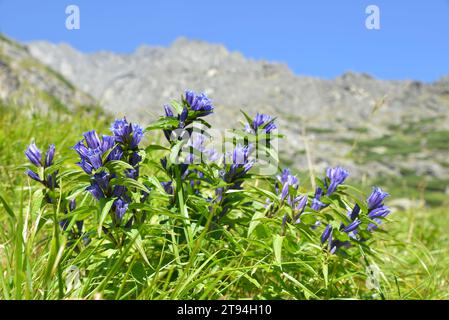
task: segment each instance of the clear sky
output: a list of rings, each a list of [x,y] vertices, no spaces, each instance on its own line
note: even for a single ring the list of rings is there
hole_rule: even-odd
[[[143,44],[168,46],[174,39],[180,36],[224,44],[228,49],[242,52],[246,57],[285,62],[298,74],[332,78],[350,70],[369,73],[381,79],[414,79],[424,81],[432,81],[449,74],[449,0],[316,0],[302,1],[298,0],[254,1],[174,0],[157,1],[55,0],[24,1],[20,0],[0,0],[0,32],[21,41],[46,40],[53,42],[66,42],[84,52],[107,50],[118,52],[131,52],[138,46]],[[372,3],[380,8],[380,30],[368,30],[365,26],[365,8]],[[65,26],[66,15],[65,8],[71,4],[79,5],[80,13],[80,30],[67,30]]]

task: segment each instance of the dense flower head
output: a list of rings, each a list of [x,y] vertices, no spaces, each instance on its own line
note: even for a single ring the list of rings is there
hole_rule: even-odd
[[[84,134],[84,139],[75,144],[72,148],[79,154],[80,160],[77,164],[88,174],[92,174],[93,170],[97,170],[103,166],[103,156],[105,153],[109,153],[105,161],[120,160],[123,154],[123,152],[120,146],[115,146],[115,137],[104,135],[100,138],[95,131],[89,131]]]
[[[214,106],[212,105],[212,101],[203,93],[197,94],[194,92],[190,90],[186,90],[185,93],[185,99],[191,109],[201,113],[197,116],[205,116],[213,112]]]
[[[277,128],[274,122],[274,120],[271,116],[264,114],[257,113],[255,117],[252,122],[253,123],[247,124],[245,126],[245,131],[249,133],[256,133],[261,129],[264,133],[268,134],[270,133]]]
[[[328,168],[326,172],[326,174],[330,181],[330,184],[327,190],[327,195],[329,195],[333,193],[339,185],[343,183],[350,173],[342,167],[338,166],[334,168]]]
[[[143,128],[137,124],[133,124],[128,122],[125,117],[124,119],[118,119],[114,121],[111,127],[111,130],[114,135],[116,141],[121,143],[125,146],[131,149],[136,149],[144,135]]]

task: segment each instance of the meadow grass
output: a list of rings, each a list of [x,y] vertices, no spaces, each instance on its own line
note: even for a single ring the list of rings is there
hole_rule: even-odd
[[[24,174],[26,161],[24,153],[28,144],[35,140],[44,145],[55,142],[62,162],[69,168],[75,168],[76,153],[69,148],[76,143],[82,133],[93,128],[107,132],[111,118],[98,111],[94,114],[82,109],[73,113],[51,110],[46,114],[32,112],[25,108],[0,106],[0,266],[0,299],[294,299],[447,299],[449,280],[449,237],[447,233],[449,222],[447,210],[443,207],[421,208],[393,212],[389,221],[377,235],[377,241],[372,245],[370,254],[362,255],[356,260],[321,252],[321,247],[311,242],[301,242],[294,237],[296,233],[287,231],[283,237],[270,231],[279,229],[281,224],[279,217],[267,217],[249,221],[251,231],[232,225],[211,236],[206,229],[187,223],[185,218],[163,206],[153,206],[147,221],[127,234],[129,241],[118,247],[113,245],[104,237],[97,237],[81,251],[73,242],[83,242],[82,238],[70,239],[62,233],[58,223],[53,223],[62,213],[58,202],[51,206],[43,206],[43,197],[38,186]],[[201,199],[190,196],[189,203],[199,211],[202,207]],[[260,207],[246,209],[254,217],[264,209]],[[162,139],[160,135],[147,137],[146,144]],[[93,213],[87,210],[79,213],[88,221]],[[81,198],[89,209],[87,195]],[[157,176],[159,172],[150,170],[147,174]],[[255,188],[249,188],[248,193],[259,191]],[[266,241],[268,235],[273,241]]]

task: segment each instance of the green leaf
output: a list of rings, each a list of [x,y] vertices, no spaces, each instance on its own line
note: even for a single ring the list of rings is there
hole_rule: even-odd
[[[248,237],[249,237],[257,226],[258,225],[259,225],[261,221],[259,220],[265,217],[265,212],[263,211],[257,211],[253,216],[249,225],[247,236]]]
[[[276,235],[273,235],[273,247],[275,259],[276,263],[281,264],[282,260],[282,254],[281,256],[282,248],[282,243],[284,238],[285,237],[278,234],[274,234]]]
[[[145,131],[148,131],[162,129],[172,129],[178,127],[179,122],[180,121],[173,117],[161,117],[160,119],[146,127]]]
[[[106,218],[106,217],[110,211],[114,201],[116,200],[116,198],[112,198],[104,204],[104,205],[101,209],[101,213],[99,222],[97,230],[99,236],[101,236],[102,228],[104,222]]]
[[[145,152],[149,153],[149,152],[161,150],[166,151],[170,151],[170,149],[166,147],[159,145],[149,145],[149,146],[145,148]]]
[[[14,212],[12,210],[4,198],[0,195],[0,200],[3,205],[3,206],[10,217],[14,220],[16,219]]]

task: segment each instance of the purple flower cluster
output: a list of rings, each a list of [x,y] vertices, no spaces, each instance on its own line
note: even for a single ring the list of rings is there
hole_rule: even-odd
[[[382,223],[382,219],[390,214],[390,209],[384,205],[383,201],[389,194],[383,191],[378,187],[374,187],[372,193],[367,199],[368,209],[367,217],[376,223],[369,223],[366,229],[371,232],[376,229],[377,229],[378,225]],[[352,210],[348,214],[348,218],[350,219],[350,223],[346,225],[342,223],[340,226],[339,231],[349,235],[350,239],[364,241],[365,239],[358,236],[359,231],[359,227],[362,223],[360,216],[361,211],[360,207],[357,203]],[[333,232],[332,225],[328,224],[323,232],[321,236],[321,243],[328,241],[329,249],[330,253],[335,253],[336,250],[341,247],[349,247],[352,243],[349,241],[341,241],[332,238]]]
[[[339,166],[338,166],[334,168],[328,168],[326,172],[327,178],[329,179],[330,183],[327,189],[327,195],[331,195],[332,193],[336,191],[337,187],[344,182],[349,175],[349,172],[343,168]]]
[[[43,162],[41,151],[38,148],[34,142],[30,144],[25,152],[25,154],[28,159],[35,167],[44,169],[44,176],[45,174],[45,169],[46,169],[53,165],[53,161],[55,153],[55,145],[51,144],[49,145]],[[46,187],[52,190],[57,187],[57,178],[58,170],[48,174],[42,178],[34,171],[27,169],[25,173],[32,179],[41,183]]]
[[[214,109],[214,105],[213,107],[212,102],[204,93],[197,94],[194,92],[190,90],[186,90],[185,93],[185,99],[188,104],[193,111],[197,112],[197,116],[200,117],[208,115],[212,113]]]
[[[115,213],[115,221],[120,223],[127,210],[131,199],[127,193],[127,188],[120,185],[111,185],[111,180],[117,177],[117,173],[108,171],[105,167],[110,161],[119,160],[126,162],[133,167],[125,169],[124,175],[129,178],[137,180],[139,173],[139,164],[142,159],[138,152],[138,146],[143,137],[143,128],[137,124],[129,123],[125,118],[115,120],[111,127],[112,136],[104,135],[100,138],[96,131],[91,131],[84,133],[84,139],[78,142],[73,148],[80,157],[80,161],[77,163],[85,172],[91,176],[91,184],[86,189],[98,200],[105,198],[116,197],[112,207]]]
[[[267,134],[271,133],[271,132],[277,128],[274,122],[274,118],[268,115],[264,114],[257,113],[255,117],[252,122],[253,123],[247,123],[245,126],[245,131],[249,133],[256,134],[260,131],[259,130]]]
[[[391,212],[389,208],[385,206],[383,202],[385,198],[389,196],[389,194],[385,192],[379,187],[374,187],[372,192],[370,196],[369,196],[367,200],[368,204],[368,217],[376,223],[371,223],[367,226],[368,231],[372,231],[378,228],[378,224],[379,226],[382,222],[381,218],[382,219],[388,216]]]

